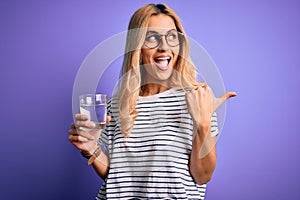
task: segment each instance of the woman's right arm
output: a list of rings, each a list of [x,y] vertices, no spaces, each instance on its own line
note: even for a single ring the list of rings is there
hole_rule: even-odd
[[[98,157],[91,163],[94,169],[99,176],[103,179],[105,179],[108,173],[109,168],[107,156],[102,152],[100,146],[99,148],[98,141],[101,133],[101,129],[99,129],[95,128],[95,124],[89,120],[88,116],[81,114],[76,114],[75,117],[75,123],[72,124],[70,129],[68,133],[69,134],[68,138],[71,143],[78,149],[80,150],[81,154],[88,158],[94,156]],[[110,120],[108,116],[108,121]]]

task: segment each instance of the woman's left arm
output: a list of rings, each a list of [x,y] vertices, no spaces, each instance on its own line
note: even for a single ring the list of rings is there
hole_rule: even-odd
[[[186,99],[189,112],[192,116],[194,127],[194,136],[192,144],[192,148],[189,165],[190,172],[196,182],[200,185],[208,182],[211,178],[215,168],[216,164],[216,148],[215,146],[216,140],[215,136],[211,136],[210,132],[211,124],[211,119],[215,111],[228,99],[231,97],[237,96],[235,92],[228,92],[219,98],[216,98],[210,88],[204,83],[199,87],[186,94]]]
[[[190,161],[189,165],[190,171],[195,181],[200,185],[208,182],[211,178],[215,168],[216,164],[216,145],[215,147],[216,140],[215,136],[211,136],[210,133],[210,128],[206,127],[199,127],[197,131],[194,134],[194,138],[192,144],[192,149],[190,157]]]

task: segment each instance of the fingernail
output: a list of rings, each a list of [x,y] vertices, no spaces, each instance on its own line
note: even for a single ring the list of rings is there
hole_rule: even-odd
[[[96,126],[97,125],[93,122],[91,122],[90,125],[91,128],[95,128]]]

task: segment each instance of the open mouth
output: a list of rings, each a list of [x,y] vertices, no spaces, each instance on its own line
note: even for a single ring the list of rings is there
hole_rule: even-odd
[[[171,60],[171,58],[169,57],[156,57],[158,58],[154,58],[155,63],[158,68],[164,71],[168,69],[169,68],[169,64]]]

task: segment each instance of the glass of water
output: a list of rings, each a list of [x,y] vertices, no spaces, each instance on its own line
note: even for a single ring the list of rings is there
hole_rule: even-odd
[[[80,104],[80,113],[83,114],[87,115],[89,117],[90,121],[92,121],[96,124],[96,128],[100,128],[102,129],[106,127],[107,106],[107,95],[105,94],[84,94],[79,96]]]

